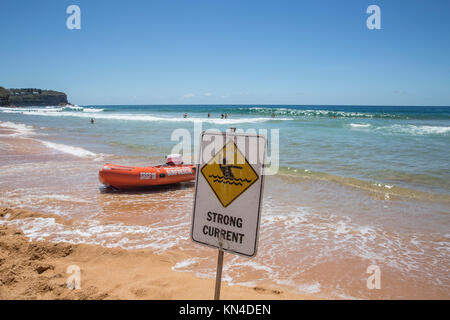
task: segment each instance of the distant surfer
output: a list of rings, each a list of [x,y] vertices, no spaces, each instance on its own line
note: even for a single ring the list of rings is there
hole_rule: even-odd
[[[92,117],[90,121],[92,125],[93,123],[94,125],[94,119]]]

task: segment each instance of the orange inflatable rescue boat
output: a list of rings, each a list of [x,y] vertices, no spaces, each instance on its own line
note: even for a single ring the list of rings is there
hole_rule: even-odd
[[[99,181],[103,184],[118,189],[127,189],[145,187],[160,185],[172,184],[194,180],[196,167],[195,165],[184,165],[179,155],[170,155],[166,157],[166,164],[155,166],[141,167],[125,166],[110,164],[109,163],[105,164],[99,172]]]

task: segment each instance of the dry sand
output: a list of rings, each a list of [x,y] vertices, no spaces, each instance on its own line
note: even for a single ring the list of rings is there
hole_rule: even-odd
[[[0,299],[213,299],[215,280],[200,278],[191,273],[176,272],[171,269],[176,262],[189,258],[181,250],[173,250],[160,255],[153,253],[149,250],[135,250],[113,249],[92,245],[60,243],[41,241],[30,242],[21,231],[2,224],[0,228]],[[311,299],[312,297],[291,293],[279,288],[230,286],[223,282],[221,299]],[[0,208],[0,220],[21,219],[33,217],[47,217],[51,216],[22,209]],[[81,288],[74,290],[67,288],[66,281],[70,275],[65,272],[70,265],[77,265],[81,271]]]

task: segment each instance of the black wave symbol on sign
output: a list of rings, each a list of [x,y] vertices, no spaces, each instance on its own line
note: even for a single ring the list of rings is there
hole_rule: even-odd
[[[208,176],[211,178],[212,178],[224,180],[230,180],[244,182],[248,183],[252,182],[252,180],[246,179],[235,178],[227,177],[216,175],[211,174],[211,175]]]
[[[238,186],[238,185],[242,186],[242,183],[241,182],[237,182],[229,181],[220,180],[220,178],[218,179],[214,179],[213,182],[217,182],[227,184],[233,184]]]

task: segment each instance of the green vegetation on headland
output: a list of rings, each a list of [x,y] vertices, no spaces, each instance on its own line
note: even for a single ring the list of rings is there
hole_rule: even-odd
[[[2,87],[0,87],[0,106],[8,105],[9,103],[9,99],[10,95],[9,91]]]
[[[6,89],[0,86],[0,105],[5,106],[5,105],[18,106],[54,106],[64,104],[68,104],[67,97],[65,93],[52,90],[45,90],[33,88],[13,89],[6,90]]]

